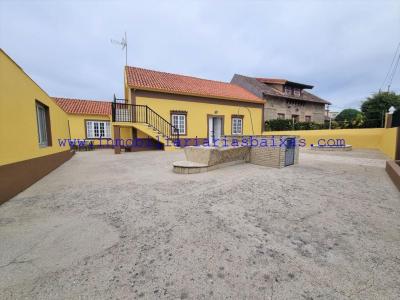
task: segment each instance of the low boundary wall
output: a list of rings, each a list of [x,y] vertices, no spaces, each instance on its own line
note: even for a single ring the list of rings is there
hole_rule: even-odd
[[[33,184],[68,160],[74,155],[74,151],[67,150],[62,152],[35,158],[18,162],[0,166],[0,204],[7,201]]]
[[[361,148],[370,149],[378,149],[390,158],[395,160],[396,156],[397,142],[399,128],[374,128],[370,129],[354,129],[310,130],[288,131],[273,131],[263,132],[264,136],[278,135],[276,136],[285,135],[296,135],[300,136],[300,139],[304,139],[306,144],[304,148],[308,148],[312,145],[318,145],[318,141],[322,139],[326,141],[329,139],[340,140],[345,140],[345,143],[352,145],[353,149]]]
[[[400,192],[400,160],[398,161],[387,161],[386,164],[386,171],[391,179],[398,189]]]

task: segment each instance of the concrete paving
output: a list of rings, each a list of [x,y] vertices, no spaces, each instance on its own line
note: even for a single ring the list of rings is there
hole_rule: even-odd
[[[0,299],[159,299],[345,299],[400,299],[400,194],[384,171],[385,161],[383,155],[375,151],[358,151],[331,153],[301,152],[299,165],[281,169],[268,168],[251,164],[242,164],[199,174],[181,175],[172,173],[172,162],[185,159],[183,152],[140,152],[115,155],[110,150],[78,153],[69,161],[31,187],[0,207]]]

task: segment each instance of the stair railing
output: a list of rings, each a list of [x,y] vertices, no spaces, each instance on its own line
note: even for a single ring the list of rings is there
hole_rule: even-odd
[[[163,136],[173,141],[179,141],[179,130],[152,109],[146,105],[142,105],[130,104],[126,103],[126,101],[122,102],[114,97],[114,102],[112,102],[112,122],[119,122],[143,123],[147,124]]]

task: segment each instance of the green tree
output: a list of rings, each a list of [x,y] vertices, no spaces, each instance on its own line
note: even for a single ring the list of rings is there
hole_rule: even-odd
[[[347,121],[351,123],[354,120],[358,118],[362,114],[359,110],[355,109],[344,109],[336,116],[335,121],[342,122]]]
[[[382,127],[382,121],[386,112],[388,112],[389,108],[393,105],[396,109],[400,109],[400,96],[393,92],[380,92],[373,95],[369,97],[363,102],[361,106],[361,110],[364,114],[366,118],[366,127]]]

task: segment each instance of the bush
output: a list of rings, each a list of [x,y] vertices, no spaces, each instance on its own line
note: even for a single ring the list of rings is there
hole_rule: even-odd
[[[268,131],[275,131],[296,130],[311,130],[324,129],[326,125],[322,124],[318,124],[313,122],[296,122],[293,124],[292,120],[286,119],[276,119],[274,120],[270,120],[265,122],[265,130]],[[328,125],[327,129],[328,127],[329,129],[329,123]]]
[[[293,130],[293,125],[291,120],[285,119],[276,119],[274,120],[270,120],[265,122],[265,130],[270,131],[278,131],[289,130]]]
[[[295,130],[313,130],[322,129],[324,128],[323,124],[319,124],[312,122],[295,122],[294,127]]]
[[[330,129],[328,128],[335,129],[341,129],[340,124],[336,121],[331,121],[331,125],[329,128],[329,121],[326,121],[325,124],[325,129]]]
[[[283,120],[279,119],[266,121],[265,124],[265,130],[268,131],[306,130],[332,129],[340,129],[363,128],[371,128],[375,127],[375,123],[371,122],[367,120],[361,115],[351,122],[347,121],[333,121],[325,120],[323,124],[320,124],[312,122],[295,122],[293,125],[292,120]]]
[[[359,110],[351,109],[344,109],[334,120],[340,124],[339,126],[344,129],[349,128],[364,128],[366,119],[362,112],[357,111]]]

